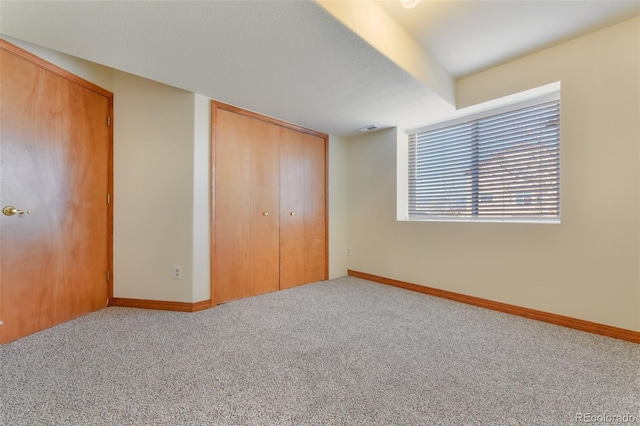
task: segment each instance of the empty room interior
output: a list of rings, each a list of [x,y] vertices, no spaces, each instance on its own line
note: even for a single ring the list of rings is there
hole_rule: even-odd
[[[368,1],[0,1],[0,206],[0,423],[8,425],[312,425],[449,425],[618,424],[640,422],[640,1],[450,1],[428,0]]]

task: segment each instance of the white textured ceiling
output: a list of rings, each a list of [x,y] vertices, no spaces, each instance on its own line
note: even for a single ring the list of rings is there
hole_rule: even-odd
[[[431,116],[452,110],[452,105],[435,95],[435,91],[353,32],[348,23],[340,22],[315,2],[307,1],[55,1],[2,1],[0,5],[0,33],[118,69],[314,129],[346,137],[355,134],[355,129],[374,123],[382,127],[397,126],[407,128],[419,127]],[[638,2],[603,1],[586,3],[581,1],[547,2],[424,1],[415,9],[407,12],[394,2],[384,2],[383,8],[412,34],[443,67],[453,74],[465,74],[545,46],[595,27],[631,16]]]
[[[455,77],[463,76],[533,52],[586,33],[624,20],[640,14],[640,0],[565,0],[561,1],[539,0],[534,1],[522,0],[454,0],[445,1],[421,0],[414,9],[405,9],[399,1],[379,1],[382,7],[422,45],[445,70]]]
[[[374,123],[386,127],[400,124],[417,125],[426,110],[449,106],[426,87],[365,42],[314,2],[87,2],[1,2],[1,28],[3,34],[105,65],[314,129],[348,137],[358,128]]]

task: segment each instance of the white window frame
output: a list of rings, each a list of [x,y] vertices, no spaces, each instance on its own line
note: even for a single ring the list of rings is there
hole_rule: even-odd
[[[438,216],[430,218],[409,218],[409,179],[408,175],[409,165],[409,134],[427,131],[489,116],[554,100],[560,100],[560,82],[555,82],[547,85],[458,110],[443,120],[442,119],[419,128],[398,132],[397,157],[397,221],[451,222],[495,222],[528,223],[559,224],[561,220],[560,213],[557,217],[551,218],[521,217],[517,218],[507,217],[460,217]],[[560,186],[560,197],[562,191]]]

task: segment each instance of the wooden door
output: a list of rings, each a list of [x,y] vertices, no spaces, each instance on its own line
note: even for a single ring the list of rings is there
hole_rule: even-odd
[[[279,286],[279,133],[279,126],[214,106],[214,139],[215,189],[214,194],[215,206],[213,244],[214,264],[214,304],[278,290]]]
[[[280,150],[280,127],[257,119],[251,119],[251,156],[250,160],[251,170],[251,258],[249,266],[251,271],[251,296],[279,290],[279,216],[280,178],[279,174]]]
[[[326,184],[326,139],[314,135],[304,134],[304,141],[305,153],[304,162],[305,172],[304,187],[305,200],[304,205],[305,217],[304,221],[305,269],[305,283],[309,283],[327,279],[327,248],[326,243],[327,239]]]
[[[107,119],[111,108],[111,94],[3,41],[0,62],[1,153],[0,162],[0,205],[30,210],[31,214],[0,215],[0,319],[4,322],[0,329],[0,342],[8,342],[104,307],[108,298],[106,275],[110,262],[110,217],[107,202],[109,187],[111,140]]]
[[[281,145],[281,230],[280,234],[281,258],[281,289],[327,279],[326,242],[326,139],[290,129],[283,129]]]
[[[322,280],[327,279],[326,170],[326,136],[274,119],[217,102],[212,100],[212,183],[211,250],[212,260],[211,283],[212,305]]]
[[[280,289],[286,289],[305,283],[305,147],[304,133],[282,127],[281,134],[281,143],[280,150],[281,156],[280,173],[281,177],[280,250]]]
[[[251,260],[251,163],[251,120],[246,116],[214,107],[214,143],[212,151],[214,156],[215,172],[214,201],[215,199],[214,232],[212,237],[214,258],[212,263],[214,267],[212,277],[215,284],[211,297],[215,304],[249,296],[251,295],[251,271],[249,267]]]

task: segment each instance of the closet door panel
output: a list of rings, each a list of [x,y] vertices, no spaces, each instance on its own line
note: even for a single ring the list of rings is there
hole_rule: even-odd
[[[325,139],[316,136],[304,135],[305,157],[304,163],[305,169],[305,282],[309,283],[326,279],[326,168],[326,154]]]
[[[251,156],[251,121],[248,117],[218,108],[215,127],[215,172],[216,176],[215,229],[215,278],[216,300],[219,303],[252,295],[250,283],[251,278],[249,266],[251,261],[250,203],[251,189],[251,165],[249,160]]]
[[[281,140],[280,153],[281,157],[280,168],[281,183],[280,200],[280,288],[284,289],[300,285],[305,283],[305,224],[304,220],[305,158],[304,135],[299,132],[285,128],[281,128]]]
[[[251,175],[251,231],[250,240],[251,260],[249,265],[251,277],[251,295],[261,294],[279,289],[279,237],[280,155],[280,127],[257,119],[251,119],[251,157],[250,161]]]

